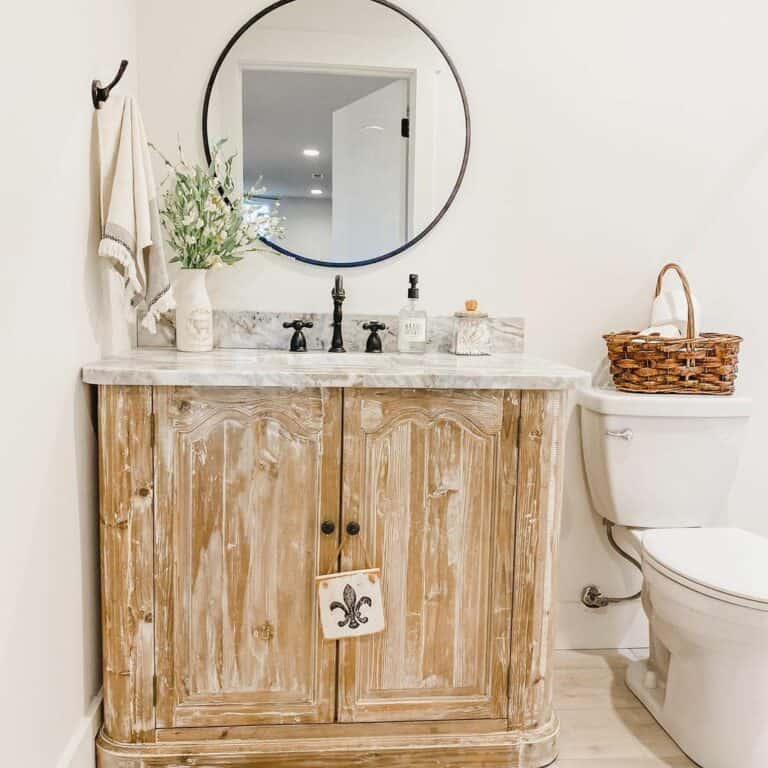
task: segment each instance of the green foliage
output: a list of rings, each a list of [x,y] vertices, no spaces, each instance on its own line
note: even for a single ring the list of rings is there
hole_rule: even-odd
[[[163,195],[160,216],[167,235],[167,241],[176,255],[169,261],[180,263],[184,269],[206,269],[235,264],[248,252],[268,249],[262,239],[278,239],[284,236],[283,217],[251,209],[235,196],[235,184],[232,174],[234,155],[222,158],[222,146],[226,140],[221,140],[213,147],[211,163],[206,169],[198,165],[190,166],[185,160],[181,146],[178,147],[179,159],[174,165],[155,148],[169,170],[169,175],[163,183],[168,187]]]

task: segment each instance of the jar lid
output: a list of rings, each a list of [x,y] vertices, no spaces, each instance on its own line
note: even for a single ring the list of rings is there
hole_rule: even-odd
[[[465,310],[454,313],[456,318],[472,318],[481,319],[488,318],[488,313],[478,312],[478,304],[477,300],[471,299],[465,301]]]

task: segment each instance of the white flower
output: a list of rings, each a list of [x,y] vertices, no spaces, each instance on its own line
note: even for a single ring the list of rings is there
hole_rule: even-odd
[[[165,160],[170,172],[164,184],[169,183],[170,187],[163,197],[161,217],[179,261],[186,267],[219,268],[239,259],[240,254],[250,251],[265,250],[258,242],[259,238],[281,238],[285,235],[284,218],[279,216],[279,202],[267,202],[263,197],[262,179],[258,179],[249,193],[255,196],[249,200],[237,199],[229,159],[225,160],[220,155],[220,142],[214,149],[213,164],[204,168],[186,165],[180,151],[180,161],[174,165]],[[227,203],[220,193],[221,188],[228,197]]]

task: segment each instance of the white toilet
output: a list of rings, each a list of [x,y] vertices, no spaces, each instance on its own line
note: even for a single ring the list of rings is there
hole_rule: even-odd
[[[689,757],[704,768],[768,768],[768,539],[728,526],[727,502],[751,405],[749,399],[736,397],[633,395],[606,389],[590,389],[580,393],[583,451],[589,486],[597,513],[617,526],[613,533],[624,549],[632,549],[642,562],[644,578],[642,600],[650,625],[650,659],[629,665],[626,684]]]

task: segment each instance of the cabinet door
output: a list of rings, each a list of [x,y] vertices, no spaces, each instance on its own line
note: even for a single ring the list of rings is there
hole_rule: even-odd
[[[338,538],[320,533],[323,520],[339,523],[339,484],[341,393],[337,390],[307,390],[200,388],[156,388],[155,393],[156,443],[156,587],[157,727],[328,722],[334,718],[335,644],[321,640],[314,577],[332,568]]]
[[[356,390],[345,392],[343,495],[343,522],[358,521],[362,529],[357,540],[351,537],[343,555],[342,570],[363,567],[366,551],[381,570],[386,628],[382,634],[340,642],[339,717],[345,721],[373,721],[505,718],[512,594],[511,584],[517,428],[519,393],[448,391],[392,391]]]

